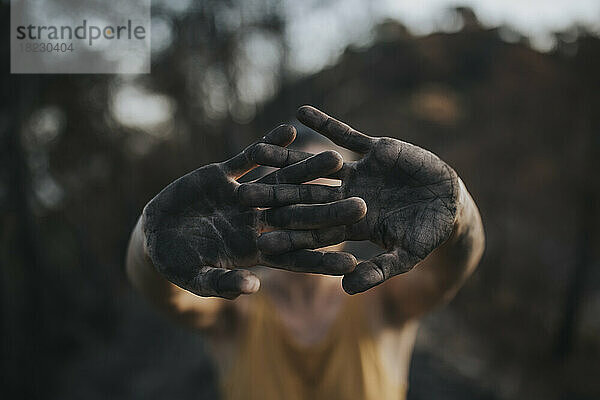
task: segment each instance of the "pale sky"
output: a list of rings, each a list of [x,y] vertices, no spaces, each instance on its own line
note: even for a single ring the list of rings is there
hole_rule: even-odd
[[[553,44],[552,32],[561,31],[576,23],[584,25],[596,33],[600,32],[600,0],[463,0],[459,2],[448,0],[376,0],[368,2],[360,0],[335,0],[327,2],[312,0],[286,0],[288,19],[288,39],[292,52],[292,67],[301,73],[313,72],[334,61],[349,43],[369,43],[373,25],[387,18],[393,18],[405,24],[413,34],[423,35],[438,30],[443,30],[447,24],[443,17],[447,9],[458,6],[468,6],[474,9],[481,22],[487,26],[507,25],[530,38],[533,46],[543,51],[551,49]]]

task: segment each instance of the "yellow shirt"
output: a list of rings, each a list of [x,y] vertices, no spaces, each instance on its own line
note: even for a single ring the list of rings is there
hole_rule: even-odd
[[[276,310],[264,295],[257,294],[253,300],[247,326],[242,335],[237,355],[229,372],[221,378],[223,398],[227,400],[309,400],[401,400],[406,398],[406,387],[397,383],[390,378],[382,363],[380,352],[367,320],[363,303],[358,296],[349,297],[324,339],[314,345],[306,346],[295,341],[277,316]]]

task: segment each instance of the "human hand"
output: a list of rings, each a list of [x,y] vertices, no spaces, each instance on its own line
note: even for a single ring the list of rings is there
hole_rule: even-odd
[[[367,203],[367,216],[351,226],[329,228],[322,233],[323,237],[334,236],[336,242],[347,240],[369,240],[383,248],[385,252],[367,261],[362,262],[351,272],[344,275],[343,284],[345,291],[352,294],[364,291],[394,276],[408,271],[450,237],[455,222],[459,189],[458,177],[454,170],[432,153],[419,147],[393,138],[368,136],[310,106],[303,106],[298,111],[298,119],[305,125],[326,136],[338,145],[360,154],[361,159],[351,162],[345,162],[343,167],[333,175],[342,181],[337,198],[360,197]],[[305,235],[298,232],[274,232],[269,234],[270,241],[264,243],[261,249],[266,252],[276,253],[283,249],[290,249],[289,242],[308,247],[323,244],[313,240],[301,240]],[[308,157],[307,153],[296,152],[287,159],[299,160]],[[274,167],[278,164],[269,160]]]
[[[356,260],[351,254],[338,252],[324,252],[299,249],[275,255],[262,253],[255,244],[261,233],[276,229],[303,230],[316,230],[354,223],[365,215],[366,207],[361,199],[341,199],[337,191],[315,185],[299,185],[304,182],[335,172],[343,166],[340,154],[331,151],[318,154],[297,163],[288,162],[285,167],[276,172],[283,180],[294,183],[274,187],[267,201],[256,203],[253,198],[253,184],[240,185],[237,180],[255,167],[254,154],[257,149],[266,154],[284,148],[295,139],[294,127],[282,125],[236,156],[224,162],[204,166],[174,181],[148,203],[143,212],[142,222],[146,252],[159,272],[176,285],[201,296],[215,296],[231,299],[243,294],[255,293],[260,285],[258,278],[249,271],[238,267],[250,267],[258,264],[300,272],[312,272],[339,275],[349,272],[356,266]]]

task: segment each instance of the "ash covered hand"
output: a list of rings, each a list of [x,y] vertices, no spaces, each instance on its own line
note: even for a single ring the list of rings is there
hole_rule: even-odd
[[[324,135],[338,145],[360,154],[361,158],[357,161],[345,163],[336,174],[342,181],[340,198],[358,196],[366,202],[368,210],[366,217],[346,229],[345,240],[369,240],[383,248],[385,252],[367,261],[362,262],[351,272],[344,276],[343,287],[350,294],[361,292],[381,283],[394,276],[408,271],[450,237],[456,220],[459,189],[458,177],[454,170],[432,153],[419,147],[393,138],[368,136],[310,106],[303,106],[298,111],[298,119],[305,125]]]
[[[261,284],[258,279],[250,270],[238,268],[259,265],[295,271],[339,275],[353,271],[357,260],[349,253],[306,250],[312,246],[292,246],[286,250],[271,254],[260,251],[256,241],[269,241],[269,235],[281,230],[316,237],[331,229],[342,230],[364,217],[366,210],[365,202],[358,198],[343,198],[337,188],[302,183],[337,172],[344,165],[339,153],[329,151],[301,159],[292,157],[281,161],[282,168],[258,182],[240,185],[237,180],[257,166],[257,154],[270,157],[282,154],[295,137],[294,127],[282,125],[236,156],[224,162],[207,165],[189,173],[170,184],[148,203],[143,212],[142,219],[146,253],[158,271],[175,284],[200,296],[213,296],[232,299],[240,295],[256,292]],[[328,238],[331,244],[343,241],[343,237]],[[278,184],[268,185],[269,177],[277,177]]]

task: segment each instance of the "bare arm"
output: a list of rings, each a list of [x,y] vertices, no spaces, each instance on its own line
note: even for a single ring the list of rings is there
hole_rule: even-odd
[[[160,310],[178,322],[194,329],[203,329],[213,326],[217,319],[219,314],[227,304],[226,300],[215,297],[199,297],[171,283],[157,271],[146,251],[140,217],[131,235],[126,258],[126,269],[128,277],[135,288],[151,303]]]
[[[381,288],[385,304],[392,321],[403,322],[412,318],[419,317],[438,305],[446,303],[451,300],[469,276],[476,268],[483,253],[485,245],[485,237],[482,222],[476,205],[463,183],[459,180],[460,184],[456,221],[451,235],[448,240],[435,250],[412,270],[385,283]]]

